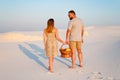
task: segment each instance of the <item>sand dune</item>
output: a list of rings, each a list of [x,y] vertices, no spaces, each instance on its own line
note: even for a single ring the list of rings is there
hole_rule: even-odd
[[[21,32],[7,32],[9,33],[4,33],[0,34],[0,42],[19,42],[32,41],[42,41],[43,39],[43,37],[40,33],[40,31],[38,36],[38,32],[36,35],[35,33],[37,32],[33,32],[32,34],[33,34],[35,35],[31,35],[31,33],[32,32],[28,32],[25,34]]]
[[[42,41],[43,39],[42,31],[40,32],[15,32],[1,33],[0,36],[0,43],[2,43],[5,42],[3,43],[8,42],[20,42],[33,41]],[[88,36],[89,34],[86,30],[85,32],[85,36]],[[65,30],[60,30],[60,33],[63,33],[61,32],[65,33]]]

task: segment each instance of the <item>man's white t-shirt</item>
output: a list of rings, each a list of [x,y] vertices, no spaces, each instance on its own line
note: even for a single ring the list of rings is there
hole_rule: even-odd
[[[72,41],[81,41],[82,37],[82,28],[84,24],[83,23],[81,19],[79,18],[75,18],[71,20],[70,20],[68,24],[68,29],[70,29],[71,30],[69,40]]]

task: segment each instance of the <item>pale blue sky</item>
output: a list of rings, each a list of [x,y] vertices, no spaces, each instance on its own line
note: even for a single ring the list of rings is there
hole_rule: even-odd
[[[23,31],[30,30],[43,30],[43,28],[45,28],[47,20],[50,18],[54,18],[56,27],[61,29],[62,28],[67,28],[67,25],[69,20],[67,15],[69,10],[75,10],[78,17],[79,17],[83,20],[86,27],[89,26],[120,26],[120,0],[0,0],[0,32],[12,31],[25,30]]]

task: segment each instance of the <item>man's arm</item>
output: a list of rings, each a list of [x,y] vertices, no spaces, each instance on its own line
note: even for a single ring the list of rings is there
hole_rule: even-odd
[[[82,33],[81,34],[82,38],[82,42],[83,44],[83,40],[84,32],[84,24],[82,27]]]
[[[69,39],[70,33],[70,29],[68,28],[66,32],[66,41],[65,41],[67,45],[69,43]]]

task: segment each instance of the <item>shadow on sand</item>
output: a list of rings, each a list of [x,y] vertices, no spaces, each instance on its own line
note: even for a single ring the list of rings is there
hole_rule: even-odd
[[[30,44],[26,43],[36,52],[37,52],[41,53],[38,55],[45,59],[47,59],[47,58],[44,53],[44,50],[40,47],[34,44]],[[59,57],[58,57],[53,58],[57,61],[58,61],[67,66],[70,66],[64,61],[63,60],[69,61],[67,62],[71,62],[71,61],[67,59],[63,59]]]
[[[35,53],[36,53],[41,57],[45,59],[47,59],[47,57],[45,55],[44,49],[43,49],[40,47],[34,44],[26,44],[28,45],[32,48]]]
[[[20,50],[27,56],[29,56],[27,57],[33,60],[41,66],[46,69],[48,69],[43,62],[38,59],[40,58],[31,52],[26,48],[19,44],[20,45],[18,45]]]

